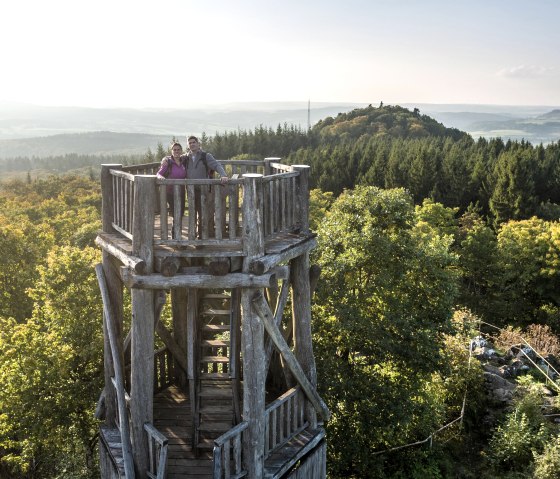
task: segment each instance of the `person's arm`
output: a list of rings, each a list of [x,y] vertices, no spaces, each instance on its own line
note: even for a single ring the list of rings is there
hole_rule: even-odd
[[[223,184],[224,183],[228,181],[228,176],[220,162],[219,162],[214,158],[212,154],[208,153],[206,155],[207,166],[209,169],[217,171],[221,178],[220,178]]]
[[[161,162],[161,164],[160,168],[156,174],[157,177],[161,179],[165,179],[165,175],[167,175],[171,172],[168,171],[169,167],[169,163],[167,160],[167,158],[163,158]]]

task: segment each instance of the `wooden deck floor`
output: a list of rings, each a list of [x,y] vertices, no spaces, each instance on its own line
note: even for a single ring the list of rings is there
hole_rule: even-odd
[[[243,247],[236,248],[225,245],[215,244],[216,245],[187,246],[176,248],[160,245],[154,246],[154,255],[163,257],[167,256],[184,257],[228,257],[243,256]],[[265,238],[265,254],[280,254],[314,237],[314,234],[307,235],[288,233],[278,233],[272,238]],[[132,255],[132,241],[120,234],[100,232],[98,236],[122,252],[128,255]],[[155,235],[155,239],[159,240],[159,235]]]
[[[168,438],[168,446],[167,479],[212,479],[212,449],[202,450],[196,458],[192,446],[192,423],[190,403],[187,394],[177,386],[172,386],[154,396],[154,426]],[[323,427],[314,431],[304,430],[278,450],[269,456],[265,463],[265,478],[276,478],[281,477],[289,471],[291,467],[323,441],[325,434]],[[122,448],[118,431],[101,427],[102,440],[110,451],[113,459],[124,478],[124,472],[122,458]],[[324,469],[324,460],[319,460],[320,468]],[[311,477],[324,477],[323,473],[315,474]]]
[[[212,477],[212,460],[211,451],[200,453],[198,458],[194,455],[192,444],[192,422],[190,402],[186,394],[176,386],[172,386],[154,396],[154,426],[169,439],[168,456],[167,479],[199,479]]]

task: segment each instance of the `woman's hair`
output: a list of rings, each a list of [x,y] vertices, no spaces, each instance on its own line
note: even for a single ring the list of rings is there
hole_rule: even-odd
[[[181,144],[177,142],[175,142],[171,144],[170,150],[172,150],[175,146],[179,146],[182,150],[183,149]]]

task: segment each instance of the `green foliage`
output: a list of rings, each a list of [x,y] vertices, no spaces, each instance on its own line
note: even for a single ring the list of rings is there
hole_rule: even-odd
[[[526,325],[532,322],[547,321],[547,317],[538,312],[545,312],[544,306],[549,305],[559,306],[560,297],[557,292],[560,285],[560,230],[558,224],[543,221],[535,218],[522,221],[512,221],[502,226],[497,237],[501,277],[500,286],[500,294],[503,305],[497,316],[502,325],[515,319],[515,324]]]
[[[324,192],[318,189],[314,189],[310,191],[310,197],[309,218],[310,228],[314,231],[316,230],[334,201],[333,194],[330,192]]]
[[[3,286],[0,301],[0,376],[2,383],[0,390],[0,477],[20,478],[93,477],[97,476],[96,445],[97,426],[93,418],[93,410],[102,385],[102,350],[101,305],[93,265],[99,261],[99,250],[91,248],[95,232],[100,226],[99,216],[100,202],[98,183],[79,176],[52,177],[30,182],[11,181],[3,184],[0,199],[4,211],[0,217],[0,251],[4,260],[0,261],[0,280]]]
[[[322,267],[322,284],[317,293],[314,328],[320,380],[334,417],[328,424],[330,465],[335,476],[363,475],[383,464],[384,458],[370,455],[372,451],[388,448],[427,435],[444,421],[445,410],[430,384],[430,376],[440,367],[443,333],[450,330],[451,307],[455,296],[455,277],[451,267],[455,258],[449,253],[450,239],[431,230],[421,235],[415,233],[416,217],[410,196],[403,190],[384,191],[373,187],[364,187],[343,193],[333,204],[318,229],[320,245],[317,261]],[[347,441],[348,430],[354,431],[353,441]]]
[[[525,381],[525,386],[521,388],[522,392],[517,392],[517,398],[513,410],[506,415],[502,423],[497,427],[490,440],[488,455],[490,464],[498,471],[529,471],[534,456],[542,454],[545,446],[554,434],[552,429],[543,416],[541,408],[542,400],[540,389],[540,385]]]
[[[533,479],[560,479],[560,435],[554,440],[546,443],[542,453],[534,453],[534,466]]]
[[[99,257],[98,251],[88,248],[56,247],[49,253],[46,266],[39,268],[39,279],[30,294],[36,304],[31,319],[21,325],[10,319],[1,319],[2,324],[0,340],[0,374],[3,386],[0,392],[0,449],[3,453],[0,461],[16,477],[27,475],[31,477],[53,477],[64,472],[61,467],[79,468],[79,471],[65,471],[83,477],[94,477],[95,425],[93,411],[98,394],[102,387],[102,329],[99,324],[102,313],[98,289],[93,268]]]

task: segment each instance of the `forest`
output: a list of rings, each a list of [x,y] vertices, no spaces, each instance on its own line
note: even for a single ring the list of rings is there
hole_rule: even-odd
[[[313,333],[319,389],[333,415],[327,425],[329,478],[560,478],[559,400],[560,320],[560,142],[543,145],[472,137],[458,130],[449,129],[418,111],[380,104],[329,117],[307,130],[285,124],[273,129],[261,127],[202,137],[204,149],[223,159],[281,157],[286,163],[311,165],[311,223],[319,241],[311,262],[321,267],[321,278],[313,299]],[[36,177],[27,168],[27,177],[2,181],[0,191],[0,478],[98,478],[96,404],[103,385],[102,306],[94,269],[102,254],[93,243],[100,226],[99,164],[159,161],[167,147],[136,157],[52,157],[60,174]],[[530,345],[536,367],[521,365],[508,378],[516,387],[503,401],[488,393],[487,383],[490,367],[514,367],[508,356]],[[494,365],[478,350],[482,340],[492,345]]]

